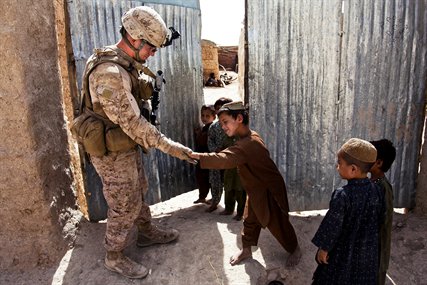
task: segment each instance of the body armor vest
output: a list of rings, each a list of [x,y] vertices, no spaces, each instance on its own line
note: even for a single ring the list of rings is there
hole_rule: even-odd
[[[82,83],[82,100],[80,108],[80,115],[72,122],[71,129],[73,134],[79,142],[83,144],[85,151],[92,155],[99,156],[105,155],[106,151],[126,151],[134,148],[137,144],[122,130],[118,124],[114,124],[107,116],[103,110],[99,102],[92,104],[89,88],[89,77],[92,71],[100,64],[108,62],[118,64],[128,72],[132,83],[131,92],[137,102],[142,114],[144,105],[150,105],[146,103],[152,95],[153,89],[151,78],[155,79],[155,75],[145,66],[134,60],[120,49],[115,46],[108,46],[101,49],[95,49],[94,53],[89,59],[85,68]]]

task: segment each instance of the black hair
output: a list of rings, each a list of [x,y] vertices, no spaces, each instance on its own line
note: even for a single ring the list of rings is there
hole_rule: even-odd
[[[377,150],[377,160],[380,159],[384,162],[383,163],[380,169],[385,173],[389,170],[396,157],[396,149],[391,141],[387,139],[383,139],[375,141],[370,141],[370,143],[374,145],[374,146]]]
[[[232,99],[224,97],[220,97],[222,98],[217,99],[214,104],[215,109],[217,110],[225,104],[233,102],[232,101]]]
[[[216,112],[214,106],[210,104],[208,105],[209,104],[204,104],[203,106],[202,104],[201,111],[208,110],[209,110],[214,117],[216,116]]]
[[[344,151],[342,150],[341,149],[338,153],[338,157],[342,158],[346,163],[351,165],[351,164],[355,165],[360,168],[363,173],[368,173],[372,167],[375,163],[375,162],[370,163],[368,162],[364,162],[352,157]]]
[[[218,113],[218,117],[222,114],[224,113],[231,116],[235,119],[237,119],[237,117],[239,114],[242,115],[243,119],[242,122],[244,125],[248,125],[249,123],[249,113],[247,108],[244,109],[246,110],[222,110]]]

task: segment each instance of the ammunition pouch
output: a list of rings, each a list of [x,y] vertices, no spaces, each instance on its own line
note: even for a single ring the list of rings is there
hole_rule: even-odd
[[[84,111],[82,114],[75,118],[71,124],[71,131],[74,137],[84,148],[87,153],[93,156],[101,156],[105,155],[107,151],[106,147],[104,131],[104,123],[100,120],[93,116],[88,112]]]
[[[113,124],[108,120],[90,110],[86,109],[82,114],[75,118],[71,124],[71,131],[75,139],[81,144],[82,144],[86,152],[92,156],[104,156],[108,151],[113,152],[122,152],[127,151],[135,147],[138,144],[130,138],[118,125]]]
[[[117,126],[118,127],[107,129],[105,134],[106,146],[107,150],[112,152],[127,151],[133,148],[138,144],[130,138],[121,128]]]

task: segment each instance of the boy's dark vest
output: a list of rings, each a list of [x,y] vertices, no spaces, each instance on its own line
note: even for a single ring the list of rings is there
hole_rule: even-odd
[[[126,151],[135,147],[136,143],[128,136],[123,131],[119,125],[113,123],[107,116],[103,110],[99,102],[93,104],[91,100],[89,88],[89,77],[92,71],[100,64],[108,62],[114,63],[119,65],[127,71],[131,79],[132,85],[131,92],[135,99],[142,113],[144,100],[145,102],[152,96],[153,88],[150,77],[155,79],[155,75],[146,67],[132,59],[121,50],[114,46],[109,46],[101,49],[96,49],[93,55],[89,58],[84,71],[82,83],[82,96],[79,116],[75,118],[71,125],[71,130],[76,140],[84,146],[86,152],[95,156],[103,156],[109,151]]]

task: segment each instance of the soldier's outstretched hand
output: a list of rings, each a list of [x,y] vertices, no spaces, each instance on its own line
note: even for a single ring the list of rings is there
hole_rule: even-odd
[[[179,143],[175,142],[173,142],[172,144],[171,142],[170,148],[168,152],[168,154],[178,158],[182,160],[186,160],[188,162],[193,164],[197,164],[197,161],[192,158],[191,159],[192,150],[189,148]]]

